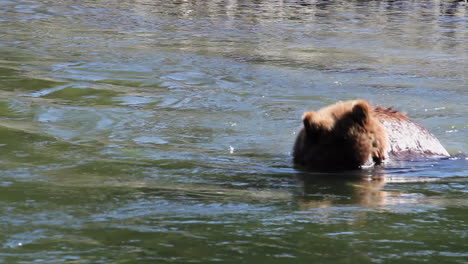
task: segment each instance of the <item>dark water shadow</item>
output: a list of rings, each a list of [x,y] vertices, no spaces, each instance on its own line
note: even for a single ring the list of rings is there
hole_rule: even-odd
[[[319,207],[328,207],[334,204],[373,205],[377,205],[382,203],[382,196],[386,196],[386,192],[381,190],[385,184],[385,176],[377,172],[371,172],[367,170],[354,170],[356,171],[328,172],[298,172],[296,176],[300,187],[294,195],[300,207],[304,209]]]
[[[332,171],[324,172],[298,171],[295,176],[299,187],[293,195],[299,206],[303,209],[322,207],[329,207],[333,205],[370,206],[385,206],[399,204],[425,203],[424,198],[425,194],[409,192],[403,185],[420,184],[444,185],[456,182],[466,182],[468,173],[468,158],[466,154],[461,154],[450,158],[397,161],[381,166],[369,169],[346,171]],[[387,184],[392,184],[392,188],[385,188]]]

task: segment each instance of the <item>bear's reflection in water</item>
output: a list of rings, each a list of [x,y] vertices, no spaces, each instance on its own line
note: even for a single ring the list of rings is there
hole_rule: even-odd
[[[399,204],[412,204],[417,202],[421,195],[417,194],[404,193],[400,191],[382,190],[387,182],[397,182],[413,181],[417,179],[392,178],[380,173],[376,173],[374,169],[372,175],[365,171],[357,171],[334,173],[325,173],[303,172],[297,174],[300,187],[295,195],[298,204],[301,209],[322,208],[341,205],[346,206],[366,206],[379,208],[383,209],[387,206]],[[429,181],[434,179],[418,179],[418,181]]]

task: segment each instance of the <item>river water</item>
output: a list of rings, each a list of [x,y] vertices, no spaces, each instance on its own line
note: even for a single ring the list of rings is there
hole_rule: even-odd
[[[176,0],[92,1],[0,0],[0,263],[311,263],[468,263],[468,196],[467,192],[468,160],[468,5],[463,1],[417,0],[413,1],[231,0]],[[302,172],[292,166],[290,153],[302,113],[337,101],[361,98],[403,111],[434,133],[453,156],[449,159],[417,160],[390,164],[383,168],[327,174]]]

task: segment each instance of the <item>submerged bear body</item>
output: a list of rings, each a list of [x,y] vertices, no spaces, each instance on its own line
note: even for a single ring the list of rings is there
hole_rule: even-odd
[[[303,116],[303,126],[297,136],[293,151],[293,157],[294,163],[310,169],[354,169],[381,163],[387,160],[396,159],[418,158],[440,156],[450,156],[440,143],[430,132],[401,113],[390,109],[378,108],[371,107],[365,100],[353,100],[334,104],[314,112],[306,112]]]

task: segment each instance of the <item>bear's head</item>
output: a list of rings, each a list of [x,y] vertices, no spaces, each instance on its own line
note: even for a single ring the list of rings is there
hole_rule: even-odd
[[[298,135],[294,146],[293,153],[294,163],[301,165],[306,168],[324,170],[356,169],[366,165],[382,162],[385,158],[385,152],[387,144],[387,137],[384,129],[380,123],[373,115],[373,110],[365,100],[355,100],[353,101],[340,102],[322,109],[316,112],[306,112],[302,117],[303,126]]]

